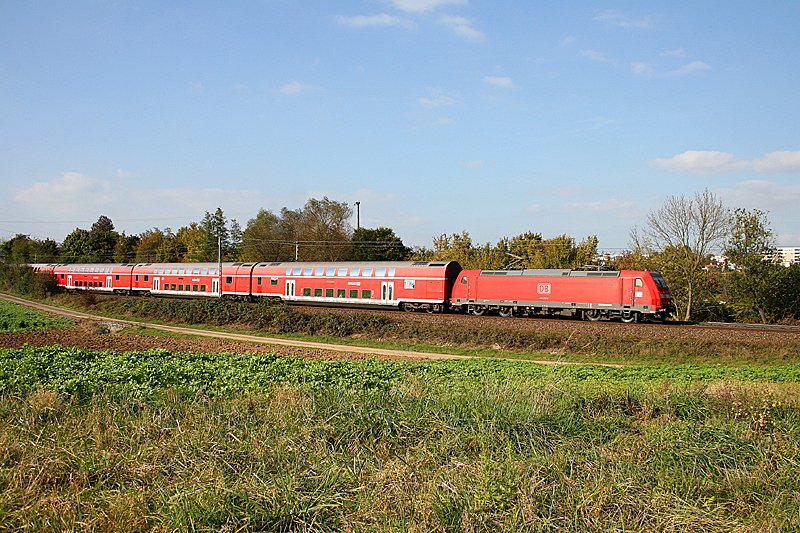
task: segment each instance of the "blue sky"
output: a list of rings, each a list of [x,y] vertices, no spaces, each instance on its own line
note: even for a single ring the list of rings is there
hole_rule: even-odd
[[[478,244],[531,230],[549,237],[565,233],[580,239],[596,233],[602,249],[626,248],[630,230],[672,195],[691,195],[708,187],[730,207],[767,210],[780,245],[800,245],[800,1],[553,2],[454,0],[421,0],[181,2],[33,2],[4,0],[0,8],[0,240],[21,233],[60,240],[76,227],[88,227],[102,214],[110,216],[119,231],[137,233],[153,227],[178,229],[219,206],[243,225],[260,209],[300,208],[310,196],[360,204],[363,227],[391,226],[408,245],[430,246],[434,236],[467,230]]]

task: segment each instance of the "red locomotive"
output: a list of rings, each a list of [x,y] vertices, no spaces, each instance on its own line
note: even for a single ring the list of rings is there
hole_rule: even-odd
[[[663,319],[671,312],[672,300],[664,279],[658,273],[643,271],[514,270],[463,270],[456,261],[433,262],[416,262],[220,263],[61,264],[33,265],[35,270],[52,273],[59,285],[69,290],[88,290],[122,294],[143,294],[190,297],[223,297],[247,299],[272,298],[289,302],[328,306],[391,307],[409,311],[420,310],[439,312],[449,310],[477,315],[496,313],[502,316],[521,316],[565,314],[591,320],[618,318],[625,322],[634,322],[644,318]]]

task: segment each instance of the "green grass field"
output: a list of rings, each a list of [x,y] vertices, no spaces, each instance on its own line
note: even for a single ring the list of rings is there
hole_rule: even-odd
[[[0,299],[0,332],[6,332],[25,331],[70,325],[74,323],[72,320],[43,313],[21,306]]]
[[[429,362],[315,361],[261,354],[195,354],[158,351],[126,353],[29,347],[0,351],[0,521],[4,529],[142,531],[146,530],[255,531],[570,531],[578,530],[793,531],[800,527],[800,366],[793,364],[778,366],[665,365],[612,368],[592,366],[551,366],[492,360]]]

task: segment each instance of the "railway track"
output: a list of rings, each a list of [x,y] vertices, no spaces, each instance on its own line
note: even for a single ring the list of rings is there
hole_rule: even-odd
[[[292,347],[296,348],[373,356],[419,360],[479,359],[480,357],[456,354],[389,349],[306,341],[217,331],[159,324],[105,317],[46,304],[0,293],[0,298],[21,305],[36,309],[40,311],[79,320],[87,320],[109,325],[118,324],[136,327],[142,327],[169,332],[230,341]],[[524,358],[492,358],[502,360],[526,362],[548,365],[592,365],[619,368],[627,365],[611,363],[584,363],[554,360],[535,360]]]

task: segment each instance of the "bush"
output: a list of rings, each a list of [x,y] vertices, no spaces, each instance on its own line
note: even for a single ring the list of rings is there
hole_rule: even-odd
[[[40,298],[46,297],[56,292],[58,288],[56,281],[51,274],[43,273],[35,273],[31,268],[26,266],[6,265],[0,265],[0,290],[6,292],[24,296],[28,296]]]

